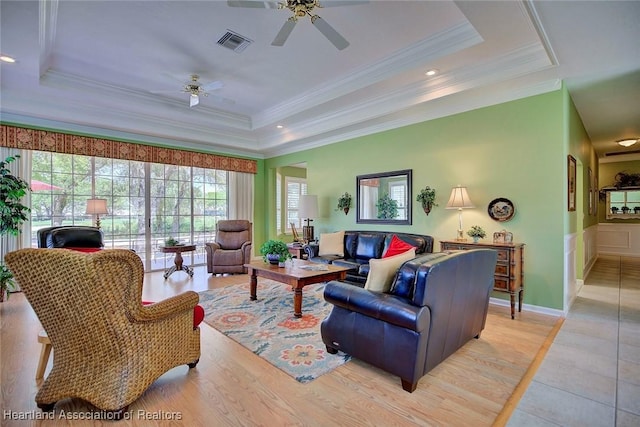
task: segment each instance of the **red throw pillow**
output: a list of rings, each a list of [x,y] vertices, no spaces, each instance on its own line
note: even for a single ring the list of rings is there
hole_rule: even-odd
[[[198,305],[194,306],[193,325],[194,330],[196,329],[203,320],[205,316],[205,312],[202,306]],[[146,301],[142,301],[142,305],[147,305],[154,304],[154,302]]]
[[[405,242],[399,238],[394,234],[388,247],[386,251],[381,258],[386,258],[403,253],[411,249],[418,249],[413,246]]]
[[[81,247],[66,247],[65,249],[73,250],[81,252],[88,253],[96,252],[102,250],[101,248],[97,248]]]

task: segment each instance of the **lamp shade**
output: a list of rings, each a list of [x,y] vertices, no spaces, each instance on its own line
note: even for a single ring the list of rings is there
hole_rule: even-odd
[[[85,213],[93,215],[94,214],[103,215],[108,213],[107,204],[107,199],[99,199],[88,199]]]
[[[446,209],[454,209],[475,208],[475,206],[469,197],[466,187],[457,186],[453,188],[450,197],[449,201],[447,202]]]
[[[301,195],[299,207],[299,214],[300,218],[318,218],[318,204],[317,195]]]

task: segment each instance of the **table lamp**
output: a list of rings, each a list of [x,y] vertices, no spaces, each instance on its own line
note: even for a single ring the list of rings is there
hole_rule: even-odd
[[[303,228],[303,238],[305,242],[309,241],[314,240],[314,227],[309,224],[312,220],[318,216],[318,208],[317,195],[301,195],[299,207],[299,214],[300,218],[305,218],[306,224]]]
[[[466,238],[464,238],[464,233],[462,223],[462,209],[471,208],[475,208],[475,206],[469,197],[466,187],[462,187],[459,185],[453,188],[450,197],[445,209],[458,209],[459,213],[459,227],[457,231],[457,241],[466,241]]]
[[[104,215],[108,214],[107,203],[107,199],[93,198],[95,199],[88,199],[87,202],[86,210],[85,214],[92,215],[96,215],[96,227],[100,229],[100,215]]]

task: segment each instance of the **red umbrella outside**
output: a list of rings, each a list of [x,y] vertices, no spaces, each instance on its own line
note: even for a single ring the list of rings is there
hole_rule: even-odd
[[[34,191],[47,191],[58,190],[62,190],[62,188],[57,186],[40,181],[36,180],[31,180],[31,190]]]

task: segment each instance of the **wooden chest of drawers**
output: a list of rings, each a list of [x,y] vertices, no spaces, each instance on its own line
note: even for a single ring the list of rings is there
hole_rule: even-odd
[[[494,278],[494,291],[510,293],[511,314],[512,320],[515,315],[515,297],[518,293],[518,311],[521,312],[524,286],[524,273],[523,269],[524,253],[524,244],[520,243],[491,243],[456,241],[441,241],[441,251],[454,250],[485,249],[492,249],[497,251],[498,255],[496,268]]]

